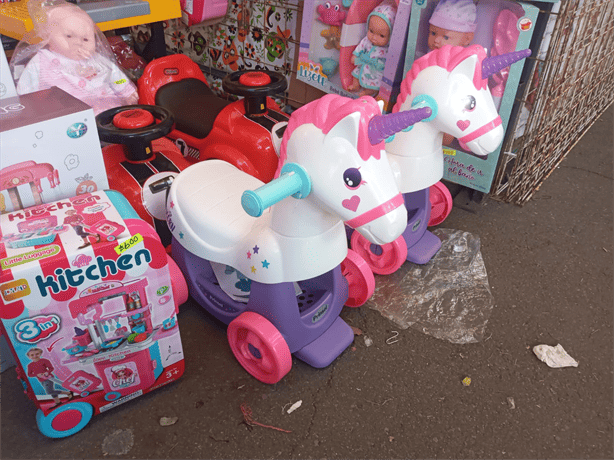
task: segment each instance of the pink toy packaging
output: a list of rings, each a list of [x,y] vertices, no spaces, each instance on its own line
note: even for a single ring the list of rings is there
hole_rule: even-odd
[[[76,5],[60,0],[49,1],[31,0],[28,4],[28,12],[33,21],[34,29],[17,45],[10,63],[17,86],[17,94],[25,94],[56,86],[93,107],[95,115],[110,108],[138,103],[138,94],[135,86],[118,65],[108,42],[105,37],[87,13]]]
[[[48,89],[18,96],[0,99],[0,213],[9,212],[82,194],[109,188],[94,113],[89,106],[58,88],[54,87]]]
[[[187,300],[187,287],[181,273],[164,248],[152,227],[140,219],[122,195],[114,191],[88,194],[3,214],[0,221],[0,328],[8,340],[17,364],[17,372],[27,394],[39,408],[36,418],[40,432],[51,437],[64,437],[74,434],[86,426],[92,416],[108,410],[178,379],[184,371],[184,358],[176,316],[179,304]]]
[[[428,53],[445,45],[468,47],[477,44],[485,48],[487,56],[494,57],[529,48],[539,11],[538,7],[525,2],[519,2],[508,0],[413,0],[405,59],[405,74],[409,71],[415,61]],[[443,178],[488,194],[500,156],[500,147],[487,155],[481,156],[475,154],[460,140],[449,134],[444,134],[443,143],[445,165]],[[503,124],[503,129],[507,128],[525,60],[509,66],[489,77],[488,86]]]
[[[298,68],[298,79],[326,92],[354,98],[366,95],[374,96],[385,103],[385,110],[390,110],[394,98],[393,90],[400,83],[403,58],[403,51],[409,22],[410,6],[409,0],[307,0],[304,4],[303,18]]]

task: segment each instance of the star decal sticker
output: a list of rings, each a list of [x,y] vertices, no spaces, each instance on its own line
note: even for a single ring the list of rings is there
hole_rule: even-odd
[[[253,249],[253,253],[256,254],[258,254],[258,252],[260,248],[256,245]]]
[[[248,251],[247,254],[247,258],[250,259],[251,259],[251,255],[252,255],[250,251]]]
[[[251,266],[251,271],[252,273],[256,273],[256,268],[255,266]]]
[[[270,264],[265,258],[265,260],[261,262],[263,263],[262,264],[263,268],[267,268],[267,270]]]
[[[183,239],[184,235],[183,232],[181,232],[179,233],[180,239]]]
[[[171,201],[170,206],[172,208],[174,208],[174,201]]]

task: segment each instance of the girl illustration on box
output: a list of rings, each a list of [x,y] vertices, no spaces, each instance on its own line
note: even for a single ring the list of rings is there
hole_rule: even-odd
[[[11,64],[17,84],[17,94],[25,94],[56,86],[92,107],[96,114],[113,107],[134,104],[138,101],[138,94],[134,85],[116,63],[108,42],[87,13],[77,6],[66,2],[44,2],[32,0],[27,6],[34,23],[33,37],[25,37],[17,46]]]
[[[356,47],[351,58],[351,63],[356,66],[352,72],[353,80],[348,90],[354,92],[359,92],[359,96],[368,95],[375,96],[379,91],[384,70],[391,35],[396,13],[396,7],[391,3],[385,1],[374,9],[367,18],[368,29],[367,34]]]
[[[86,231],[83,217],[77,213],[77,211],[73,209],[65,211],[65,216],[63,224],[70,225],[74,229],[75,233],[83,239],[84,244],[78,247],[78,249],[81,249],[91,245],[91,244],[88,238],[90,235],[98,240],[95,242],[100,242],[100,235]]]
[[[72,392],[64,390],[64,391],[56,389],[54,380],[56,379],[53,373],[54,368],[49,360],[41,357],[43,352],[40,348],[32,348],[27,351],[26,355],[31,361],[27,367],[27,373],[29,377],[37,378],[47,394],[51,395],[57,407],[61,402],[59,395],[63,394],[67,396],[69,401],[73,397]]]

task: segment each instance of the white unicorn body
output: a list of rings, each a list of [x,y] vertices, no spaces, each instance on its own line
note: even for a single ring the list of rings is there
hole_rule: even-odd
[[[177,176],[170,190],[167,208],[167,221],[175,239],[189,252],[208,261],[231,266],[252,280],[269,284],[313,278],[338,266],[347,255],[347,242],[344,221],[374,243],[384,244],[394,240],[406,229],[407,213],[381,142],[376,145],[369,144],[366,132],[371,115],[382,115],[376,101],[352,100],[329,95],[318,101],[319,107],[305,107],[296,111],[289,123],[281,148],[282,162],[285,166],[280,177],[267,185],[223,161],[211,160],[195,164]],[[268,209],[268,204],[248,216],[243,191],[261,188],[277,196],[269,204],[277,203]],[[283,180],[294,180],[296,187],[288,192],[277,190]],[[348,113],[344,116],[323,116],[322,111]],[[285,198],[291,194],[299,199]],[[321,120],[309,121],[315,116]]]
[[[399,187],[403,194],[428,188],[440,180],[444,172],[444,156],[442,148],[443,133],[448,133],[458,139],[463,148],[479,156],[485,156],[497,149],[503,140],[504,130],[487,83],[489,75],[530,54],[528,50],[487,58],[484,49],[477,44],[466,48],[447,46],[431,52],[416,61],[402,83],[399,98],[393,109],[393,113],[428,107],[431,111],[431,116],[407,130],[396,134],[387,140],[386,147],[390,161],[396,164],[400,172]]]

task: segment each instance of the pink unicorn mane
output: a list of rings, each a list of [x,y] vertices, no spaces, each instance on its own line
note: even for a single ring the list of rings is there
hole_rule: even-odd
[[[371,145],[368,136],[368,127],[370,119],[377,115],[381,115],[380,109],[375,99],[369,96],[353,99],[333,94],[328,94],[315,101],[309,103],[293,112],[289,121],[281,143],[279,165],[275,176],[277,178],[286,159],[288,142],[295,129],[306,123],[312,123],[326,135],[341,119],[357,111],[361,114],[361,120],[359,132],[357,149],[360,156],[363,160],[373,157],[379,160],[383,144]]]
[[[400,93],[392,112],[398,112],[406,99],[411,93],[412,84],[422,70],[432,66],[437,66],[446,69],[449,73],[459,64],[467,58],[473,55],[477,56],[478,60],[473,77],[473,83],[477,90],[486,88],[488,81],[482,78],[482,62],[487,56],[483,47],[477,44],[466,47],[446,45],[441,48],[432,51],[415,61],[403,80],[401,84]]]

